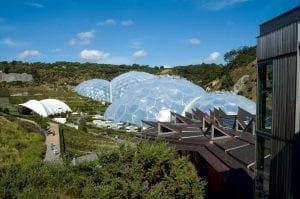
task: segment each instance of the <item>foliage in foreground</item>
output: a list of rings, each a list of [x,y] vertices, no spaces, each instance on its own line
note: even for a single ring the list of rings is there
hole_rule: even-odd
[[[80,129],[77,130],[77,129],[69,127],[65,125],[60,125],[60,135],[61,139],[63,138],[61,145],[61,149],[63,149],[63,157],[65,161],[71,161],[73,157],[76,157],[81,156],[94,151],[98,151],[102,149],[106,149],[106,150],[117,146],[115,142],[112,140],[108,138],[103,136],[101,131],[99,128],[98,132],[94,132],[88,131],[84,131]],[[82,126],[85,127],[86,129],[86,126]]]
[[[32,124],[24,121],[17,120],[13,122],[10,121],[1,116],[0,117],[0,165],[9,165],[19,163],[21,164],[34,161],[40,161],[43,157],[45,149],[43,136],[40,134]]]
[[[197,177],[196,173],[192,168],[186,157],[179,157],[173,149],[169,148],[164,143],[156,143],[152,145],[145,142],[142,142],[135,145],[131,144],[123,145],[113,150],[105,151],[99,154],[99,159],[93,162],[83,164],[74,167],[59,165],[45,165],[41,163],[35,163],[24,165],[15,165],[11,167],[4,167],[0,168],[0,198],[13,198],[17,197],[30,198],[62,198],[66,197],[73,198],[203,198],[205,183]]]

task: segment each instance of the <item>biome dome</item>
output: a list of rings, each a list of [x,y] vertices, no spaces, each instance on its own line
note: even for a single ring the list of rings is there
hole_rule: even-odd
[[[121,98],[110,105],[105,113],[105,118],[109,119],[137,124],[141,124],[141,120],[157,120],[160,110],[165,109],[169,109],[174,112],[181,113],[186,105],[195,97],[204,95],[205,91],[200,87],[184,79],[175,79],[163,77],[152,79],[145,81],[141,84],[137,84],[132,87],[130,91],[125,93]]]
[[[115,78],[110,82],[106,80],[100,79],[93,79],[85,81],[81,83],[75,87],[75,91],[79,94],[83,96],[89,97],[95,100],[100,101],[104,101],[111,102],[116,101],[126,92],[130,90],[133,85],[143,82],[147,80],[157,78],[157,76],[144,72],[131,71],[120,75]]]
[[[255,114],[256,110],[256,106],[255,103],[243,96],[238,95],[231,92],[212,92],[197,98],[197,100],[193,102],[195,103],[189,105],[189,106],[188,108],[187,106],[185,111],[189,112],[193,109],[197,108],[202,111],[207,112],[207,113],[215,108],[220,108],[228,114],[237,114],[238,108],[239,107],[243,108],[244,109],[253,114]]]
[[[130,91],[135,84],[143,83],[144,82],[148,80],[157,78],[157,76],[144,72],[131,71],[118,76],[111,81],[112,91],[112,102],[114,102],[116,101],[124,95],[125,93],[130,92]]]
[[[87,97],[91,98],[98,101],[110,101],[110,82],[105,80],[99,79],[90,79],[92,80],[88,80],[81,83],[77,86],[75,87],[75,91],[81,95]]]
[[[80,94],[101,101],[108,101],[112,102],[104,114],[105,118],[108,119],[136,124],[141,124],[141,120],[152,120],[152,121],[161,119],[160,111],[165,110],[169,110],[183,115],[193,109],[197,108],[205,112],[208,112],[214,108],[220,108],[228,114],[236,114],[238,107],[242,108],[255,115],[256,104],[255,103],[242,96],[240,96],[230,92],[215,92],[207,93],[200,87],[185,79],[171,76],[157,76],[143,72],[132,71],[123,74],[115,78],[110,82],[105,80],[95,79],[83,82],[77,86],[75,90]]]

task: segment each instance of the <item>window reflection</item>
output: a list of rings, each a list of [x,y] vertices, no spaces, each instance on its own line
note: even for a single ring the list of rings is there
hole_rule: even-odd
[[[267,133],[271,133],[272,121],[272,96],[273,80],[272,65],[269,63],[265,64],[260,64],[258,68],[259,68],[259,72],[258,89],[258,100],[259,104],[258,117],[258,129],[262,131]]]
[[[270,140],[259,136],[257,136],[257,144],[256,142],[257,151],[256,156],[257,154],[256,161],[256,168],[255,187],[256,191],[255,194],[255,198],[260,199],[268,199],[269,197],[269,190],[270,170],[270,158],[271,160],[270,151],[271,153],[270,144]]]

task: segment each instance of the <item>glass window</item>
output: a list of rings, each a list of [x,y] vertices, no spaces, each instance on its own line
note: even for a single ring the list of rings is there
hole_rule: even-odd
[[[257,136],[256,149],[256,162],[255,189],[255,198],[260,199],[268,199],[269,197],[269,190],[270,170],[270,166],[271,154],[270,156],[271,150],[271,143],[270,139],[262,138],[264,137]]]
[[[273,82],[272,65],[269,61],[268,63],[260,64],[259,63],[258,70],[258,100],[257,98],[258,106],[258,116],[257,114],[258,121],[257,126],[259,128],[257,129],[267,133],[271,133],[272,121],[272,96]]]

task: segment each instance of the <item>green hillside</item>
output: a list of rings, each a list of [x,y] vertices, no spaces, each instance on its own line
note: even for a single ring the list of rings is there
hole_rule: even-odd
[[[10,116],[6,115],[0,115],[0,165],[2,166],[14,164],[22,164],[35,161],[42,161],[43,157],[45,151],[44,138],[36,127],[32,123],[20,120]]]
[[[209,91],[221,90],[230,91],[234,91],[234,86],[237,81],[244,76],[249,76],[237,93],[246,97],[254,101],[256,100],[256,46],[251,47],[242,47],[238,49],[234,49],[230,51],[224,55],[224,60],[228,62],[224,65],[208,64],[203,63],[198,65],[178,66],[171,69],[164,70],[162,73],[165,74],[178,75],[187,79]]]
[[[67,62],[43,63],[39,62],[31,63],[16,61],[8,62],[4,61],[0,62],[0,70],[6,73],[27,73],[32,75],[34,79],[34,82],[16,82],[8,83],[4,82],[0,83],[0,88],[28,88],[33,89],[42,87],[46,90],[57,89],[61,87],[75,86],[85,80],[96,78],[110,80],[119,75],[129,71],[141,71],[153,74],[160,74],[177,75],[183,77],[208,90],[233,90],[233,86],[239,79],[245,75],[251,76],[245,83],[245,88],[240,89],[239,93],[255,101],[256,62],[254,62],[256,58],[256,46],[252,47],[243,47],[229,51],[224,55],[225,65],[211,64],[205,63],[193,65],[181,66],[166,69],[162,66],[157,66],[151,67],[147,65],[140,65],[136,64],[130,65],[116,65],[89,63]]]

